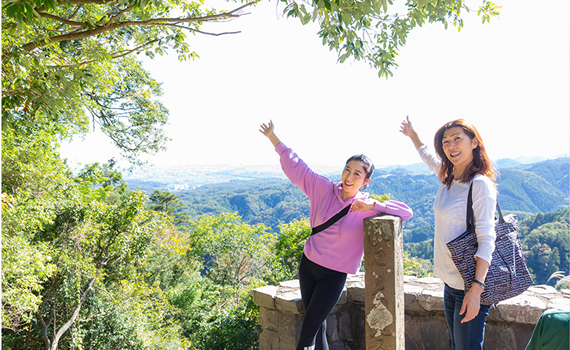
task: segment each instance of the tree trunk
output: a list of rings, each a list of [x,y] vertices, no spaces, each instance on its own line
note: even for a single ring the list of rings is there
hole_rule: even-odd
[[[96,278],[94,277],[89,280],[89,281],[82,294],[79,302],[72,315],[68,321],[59,329],[55,335],[50,347],[49,346],[49,350],[56,350],[58,346],[58,343],[61,337],[71,326],[76,320],[79,315],[80,310],[88,292],[93,286],[95,282]]]

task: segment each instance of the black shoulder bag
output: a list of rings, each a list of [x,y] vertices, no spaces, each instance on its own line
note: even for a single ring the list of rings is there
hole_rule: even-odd
[[[351,205],[348,205],[324,223],[314,228],[312,228],[311,235],[311,236],[326,229],[336,222],[341,218],[347,214],[349,210]]]

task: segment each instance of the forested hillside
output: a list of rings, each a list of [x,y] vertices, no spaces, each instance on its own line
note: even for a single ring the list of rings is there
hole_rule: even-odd
[[[557,271],[564,271],[565,276],[569,276],[570,264],[569,254],[570,248],[570,209],[566,208],[554,212],[538,214],[527,218],[520,223],[519,227],[520,229],[519,234],[521,239],[521,243],[527,255],[527,264],[532,274],[536,284],[545,284],[550,276]]]
[[[309,215],[307,197],[287,180],[273,179],[262,179],[249,181],[234,181],[224,184],[206,185],[193,190],[177,192],[183,204],[182,210],[186,210],[193,219],[203,214],[218,214],[224,212],[238,212],[244,222],[251,224],[263,223],[275,230],[279,222],[289,222]],[[515,211],[522,219],[530,213],[551,212],[568,206],[568,199],[570,192],[570,183],[569,179],[570,161],[566,156],[558,159],[500,169],[498,200],[502,209],[507,212]],[[407,203],[414,211],[414,216],[406,223],[404,240],[408,243],[426,241],[433,232],[434,219],[432,207],[439,184],[437,177],[433,174],[421,173],[412,173],[405,169],[397,168],[388,172],[381,169],[376,171],[368,189],[373,194],[390,194],[391,199]]]
[[[499,193],[498,200],[505,215],[513,212],[518,215],[521,226],[521,238],[527,254],[529,266],[537,283],[545,283],[552,273],[561,270],[568,274],[569,261],[568,256],[568,200],[570,192],[569,172],[570,158],[564,157],[532,164],[512,166],[510,162],[508,167],[499,169],[500,175],[498,182]],[[288,223],[296,219],[307,218],[309,214],[309,204],[306,196],[287,180],[275,179],[260,179],[249,181],[235,181],[223,184],[206,185],[193,190],[178,192],[180,200],[179,212],[186,212],[192,219],[205,214],[217,215],[226,212],[236,212],[242,217],[242,221],[249,224],[264,224],[277,234],[279,223]],[[371,194],[390,194],[390,198],[407,203],[414,211],[414,217],[406,222],[404,230],[404,245],[407,252],[412,256],[431,261],[433,253],[434,216],[432,206],[439,184],[437,177],[430,173],[413,173],[401,167],[388,171],[380,169],[376,171],[368,189]]]

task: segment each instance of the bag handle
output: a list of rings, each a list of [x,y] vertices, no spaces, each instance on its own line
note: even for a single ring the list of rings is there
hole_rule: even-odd
[[[466,222],[467,230],[475,230],[475,225],[473,209],[472,192],[473,182],[471,182],[469,190],[467,208]],[[497,200],[496,204],[496,208],[498,212],[499,216],[499,223],[503,223],[505,222]]]
[[[347,214],[349,210],[351,205],[348,205],[324,223],[314,228],[312,228],[311,236],[326,229],[336,222],[341,218]]]
[[[467,206],[466,225],[468,231],[475,231],[475,226],[473,209],[472,192],[473,183],[471,183],[470,186],[468,196]]]

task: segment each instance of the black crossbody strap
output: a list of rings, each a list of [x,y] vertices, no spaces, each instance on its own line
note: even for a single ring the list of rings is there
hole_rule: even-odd
[[[348,205],[339,212],[329,219],[329,220],[322,224],[314,228],[312,228],[311,236],[326,229],[336,222],[341,218],[347,214],[349,210],[351,205]]]

